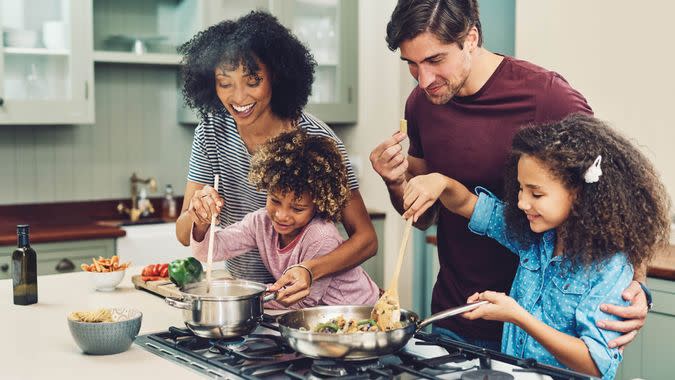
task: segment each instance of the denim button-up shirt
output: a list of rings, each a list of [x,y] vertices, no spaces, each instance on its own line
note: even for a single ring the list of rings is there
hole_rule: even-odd
[[[520,257],[520,263],[516,273],[510,294],[521,306],[539,320],[561,332],[580,338],[586,345],[603,378],[613,379],[622,357],[618,349],[608,347],[608,342],[621,334],[598,328],[595,323],[600,320],[617,320],[615,316],[602,312],[599,308],[600,304],[606,303],[624,306],[629,304],[620,295],[633,279],[633,267],[621,253],[587,267],[579,265],[575,266],[560,256],[553,256],[556,239],[555,230],[550,230],[540,235],[535,243],[525,247],[506,233],[507,228],[503,214],[505,205],[490,192],[480,187],[475,190],[479,198],[469,223],[469,229],[478,235],[486,235],[496,240]],[[543,346],[514,324],[505,323],[502,340],[502,352],[524,358],[533,358],[542,363],[563,367]]]

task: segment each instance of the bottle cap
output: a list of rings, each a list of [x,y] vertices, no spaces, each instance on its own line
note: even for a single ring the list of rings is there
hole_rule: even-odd
[[[23,224],[21,225],[17,225],[17,234],[28,234],[30,230],[30,226],[27,224]]]

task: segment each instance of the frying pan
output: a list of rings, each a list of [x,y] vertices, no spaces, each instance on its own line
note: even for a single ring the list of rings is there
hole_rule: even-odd
[[[384,332],[364,332],[335,334],[331,333],[321,333],[312,331],[317,324],[326,322],[341,315],[346,319],[352,319],[357,320],[370,319],[372,306],[362,305],[319,306],[290,312],[280,316],[277,320],[282,337],[289,346],[298,352],[313,358],[329,358],[354,361],[372,359],[395,352],[405,346],[416,332],[433,322],[467,312],[487,303],[487,300],[455,307],[435,314],[421,321],[416,313],[401,309],[401,320],[403,327]]]

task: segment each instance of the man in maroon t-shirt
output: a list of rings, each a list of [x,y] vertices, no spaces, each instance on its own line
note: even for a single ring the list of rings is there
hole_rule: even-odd
[[[393,204],[399,212],[403,212],[402,195],[408,179],[422,174],[437,173],[456,179],[471,189],[479,184],[501,195],[503,169],[509,154],[512,137],[519,128],[528,124],[558,120],[574,112],[593,113],[582,95],[571,87],[562,76],[527,62],[495,54],[482,47],[481,28],[476,0],[400,0],[387,27],[387,43],[392,51],[400,48],[401,59],[407,62],[411,73],[419,83],[408,98],[405,111],[410,142],[407,160],[400,144],[407,135],[398,133],[377,146],[370,155],[372,166],[385,181]],[[432,311],[436,312],[464,303],[470,294],[487,290],[509,292],[517,266],[517,258],[493,240],[471,233],[468,229],[466,220],[444,208],[433,196],[420,197],[410,208],[414,211],[429,208],[416,222],[416,227],[424,229],[436,221],[440,271],[432,295]],[[500,322],[455,318],[436,322],[434,331],[499,351],[502,327]],[[609,344],[624,345],[633,339],[646,318],[647,302],[639,283],[634,281],[623,294],[633,305],[625,308],[609,304],[607,311],[630,320],[622,321],[603,321],[605,328],[628,333]]]

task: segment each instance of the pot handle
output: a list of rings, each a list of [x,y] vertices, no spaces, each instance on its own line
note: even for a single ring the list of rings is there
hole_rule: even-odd
[[[426,326],[436,321],[444,319],[460,314],[473,310],[477,308],[482,305],[489,303],[488,301],[478,301],[480,302],[471,303],[459,306],[442,311],[432,315],[429,317],[421,321],[418,325],[417,330],[420,330]]]
[[[265,303],[276,299],[277,297],[277,292],[273,292],[268,294],[263,297],[263,303]]]
[[[165,302],[171,306],[174,307],[181,309],[191,310],[192,308],[192,303],[183,301],[183,300],[172,297],[165,297]]]

